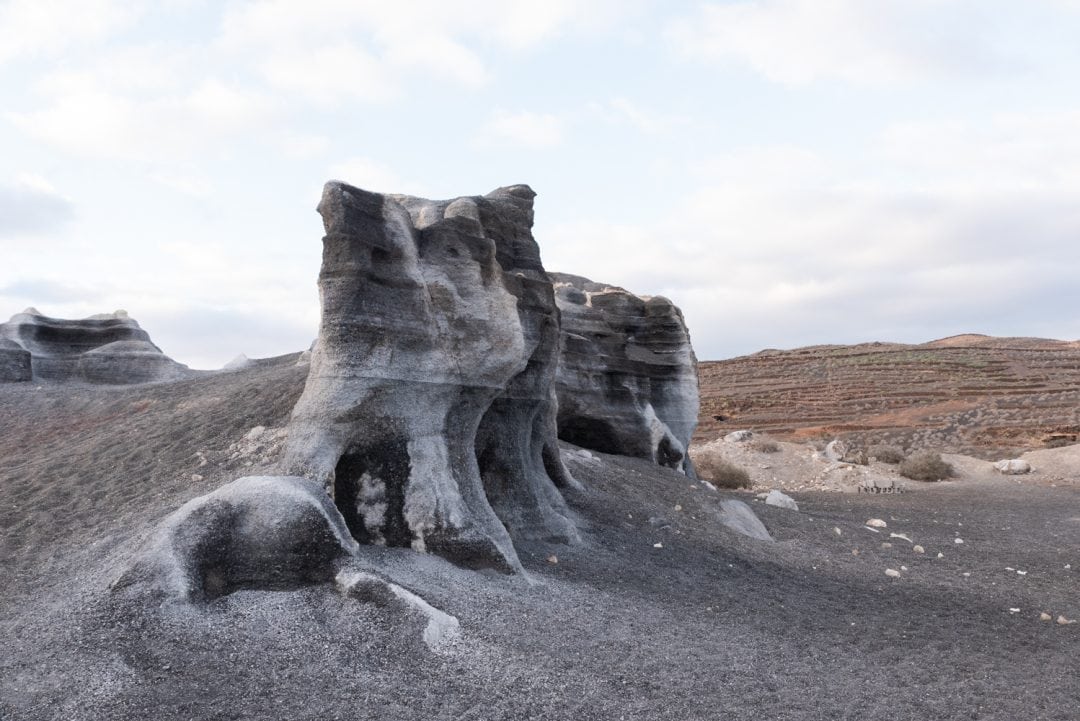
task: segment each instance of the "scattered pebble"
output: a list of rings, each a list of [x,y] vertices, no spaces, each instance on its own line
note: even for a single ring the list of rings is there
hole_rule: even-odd
[[[192,474],[191,478],[192,482],[200,482],[204,480],[204,476],[197,474]]]
[[[1015,571],[1016,570],[1012,567],[1005,567],[1005,570],[1011,572]]]
[[[833,529],[834,533],[838,536],[842,536],[842,530],[838,527],[834,527]]]
[[[964,572],[962,575],[965,577],[970,577],[970,572]]]
[[[674,506],[674,510],[678,512],[683,510],[683,508],[681,504],[677,504]]]
[[[914,543],[911,538],[905,534],[899,533],[890,533],[890,538],[896,538],[904,540],[910,543]]]
[[[1022,610],[1019,608],[1009,608],[1009,612],[1013,614],[1018,613]]]
[[[547,559],[548,564],[553,564],[553,565],[558,563],[558,559],[556,555],[552,554]]]
[[[885,572],[886,575],[890,577],[897,578],[901,576],[900,571],[894,569],[888,568]]]
[[[914,553],[919,554],[923,554],[926,550],[920,545],[915,545],[912,549]]]
[[[1042,612],[1041,614],[1040,612],[1040,621],[1052,621],[1053,619],[1051,615],[1050,614],[1046,612]]]
[[[661,542],[656,542],[658,543],[653,544],[653,547],[658,549],[663,548],[663,546]]]
[[[1078,622],[1074,619],[1068,619],[1062,615],[1058,615],[1056,622],[1059,625],[1068,625],[1075,624]]]
[[[866,521],[865,525],[872,528],[883,528],[887,527],[887,524],[883,519],[872,518]]]
[[[859,554],[859,550],[857,549],[852,549],[851,554],[854,556],[858,556]]]
[[[884,542],[880,545],[882,549],[888,549],[892,548],[893,544],[888,542]]]
[[[908,569],[908,567],[903,565],[901,565],[900,570],[906,572]]]
[[[962,538],[955,538],[954,541],[955,544],[963,544],[964,542]]]
[[[943,553],[939,552],[938,551],[937,558],[940,559],[941,559],[945,557]]]
[[[1028,572],[1026,571],[1021,570],[1017,570],[1016,573],[1021,576],[1026,576]]]

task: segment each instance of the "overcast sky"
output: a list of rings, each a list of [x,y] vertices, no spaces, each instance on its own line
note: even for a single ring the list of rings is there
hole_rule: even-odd
[[[239,353],[260,357],[304,349],[317,334],[321,222],[314,209],[324,180],[339,178],[368,189],[443,198],[485,193],[501,185],[528,183],[537,191],[535,232],[547,267],[674,299],[685,312],[700,359],[716,359],[777,347],[883,340],[917,342],[964,332],[1080,339],[1080,0],[747,0],[708,2],[545,0],[285,0],[217,2],[194,0],[0,0],[0,316],[34,306],[47,315],[76,318],[124,307],[173,358],[197,367],[218,367]]]

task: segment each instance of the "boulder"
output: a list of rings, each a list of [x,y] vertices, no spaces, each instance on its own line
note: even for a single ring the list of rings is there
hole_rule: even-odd
[[[560,312],[563,349],[559,362],[556,386],[558,393],[558,437],[573,444],[606,453],[644,458],[696,477],[687,451],[697,420],[699,406],[697,364],[683,316],[671,301],[662,297],[640,297],[624,289],[593,282],[579,276],[552,273]]]
[[[553,292],[531,234],[534,191],[523,185],[497,189],[488,195],[441,201],[368,192],[339,182],[327,183],[319,207],[326,231],[320,276],[321,324],[305,389],[290,418],[284,464],[287,472],[316,480],[332,495],[358,541],[437,552],[462,565],[513,571],[521,568],[510,535],[572,541],[577,535],[557,486],[574,484],[559,456],[555,431],[555,400],[552,387],[558,355],[558,321]]]
[[[833,462],[843,462],[848,453],[848,449],[845,443],[840,440],[832,440],[825,447],[823,453],[824,458]]]
[[[129,569],[112,585],[116,588],[137,585],[174,599],[192,601],[210,600],[241,589],[281,590],[334,581],[344,564],[355,557],[358,545],[350,535],[341,515],[319,484],[299,477],[254,476],[237,479],[206,495],[191,500],[165,518]]]
[[[762,522],[748,505],[742,501],[729,499],[721,502],[721,523],[730,530],[758,540],[773,541],[772,537]]]
[[[29,358],[32,378],[36,380],[114,385],[136,384],[179,379],[191,374],[187,368],[164,355],[138,323],[123,311],[77,320],[56,319],[45,316],[32,307],[0,325],[0,380],[29,380],[25,375],[26,355],[17,354],[20,348]],[[7,370],[11,365],[20,368],[14,374]]]
[[[774,489],[769,492],[765,498],[765,504],[795,511],[799,510],[797,503],[794,499],[778,490]]]
[[[740,443],[747,442],[753,439],[754,435],[752,431],[748,430],[739,430],[728,433],[724,437],[724,441],[732,443]]]
[[[1028,461],[1021,459],[1008,459],[997,461],[994,465],[995,470],[1004,475],[1023,475],[1032,472],[1032,467]]]

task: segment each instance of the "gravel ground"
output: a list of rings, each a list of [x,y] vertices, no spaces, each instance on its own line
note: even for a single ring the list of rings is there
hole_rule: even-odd
[[[252,426],[282,427],[304,375],[285,358],[250,370],[171,384],[127,389],[0,387],[0,515],[4,578],[0,594],[0,719],[839,719],[1078,719],[1080,626],[1040,621],[1040,613],[1080,620],[1080,489],[995,481],[926,485],[901,495],[794,493],[800,513],[765,506],[748,493],[720,493],[640,461],[565,451],[585,490],[570,497],[586,538],[579,546],[520,546],[527,578],[463,571],[435,557],[376,547],[365,553],[373,566],[460,620],[461,638],[434,651],[422,641],[423,619],[342,597],[328,586],[285,592],[241,591],[204,606],[159,605],[106,588],[155,522],[187,499],[240,475],[273,467],[274,445],[244,439]],[[721,499],[746,499],[762,518],[776,542],[755,541],[726,531],[717,520]],[[871,517],[889,524],[874,534],[863,525]]]

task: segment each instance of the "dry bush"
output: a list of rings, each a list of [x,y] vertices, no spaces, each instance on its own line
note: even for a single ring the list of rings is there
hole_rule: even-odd
[[[724,459],[713,456],[706,456],[695,459],[696,469],[700,477],[711,482],[717,487],[728,488],[749,488],[751,484],[750,476],[744,469]]]
[[[939,481],[956,476],[954,468],[942,459],[939,453],[928,451],[922,451],[912,455],[900,463],[899,470],[900,475],[913,480],[924,481]]]
[[[900,464],[905,458],[903,451],[899,447],[888,445],[880,444],[871,446],[868,450],[868,455],[876,459],[881,462],[889,464]]]
[[[781,451],[780,446],[774,441],[765,439],[761,439],[753,442],[750,447],[755,451],[762,453],[776,453]]]
[[[853,449],[844,454],[842,462],[865,466],[869,464],[869,459],[867,453],[860,449]]]
[[[1043,444],[1045,448],[1058,448],[1073,445],[1077,442],[1065,437],[1058,437],[1047,441]]]

